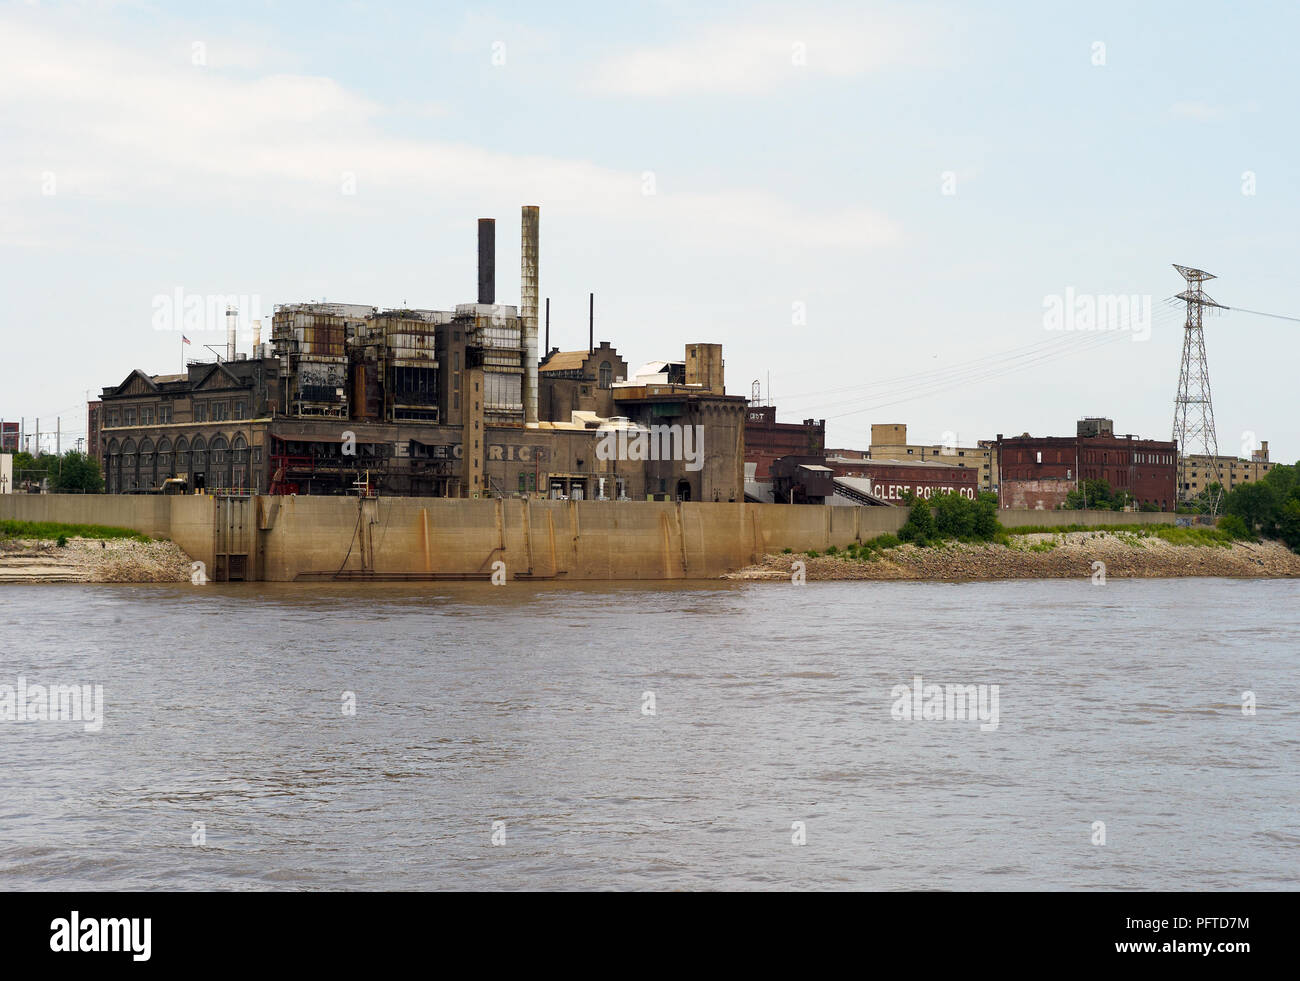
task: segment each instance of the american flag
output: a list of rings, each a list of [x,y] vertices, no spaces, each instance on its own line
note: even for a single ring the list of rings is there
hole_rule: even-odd
[[[191,345],[189,338],[182,334],[182,339],[183,343],[187,345]]]

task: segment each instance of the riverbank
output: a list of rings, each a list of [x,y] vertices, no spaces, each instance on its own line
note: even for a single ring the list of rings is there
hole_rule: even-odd
[[[152,540],[68,538],[65,546],[59,546],[56,541],[40,539],[0,539],[0,583],[40,583],[63,582],[98,583],[145,583],[190,581],[191,558],[173,542]]]
[[[1107,578],[1227,577],[1234,578],[1300,577],[1300,557],[1279,542],[1236,542],[1227,545],[1175,544],[1154,535],[1144,536],[1128,533],[1085,531],[1081,532],[1012,535],[1009,544],[971,544],[952,542],[921,548],[909,544],[881,550],[871,559],[850,558],[844,552],[811,556],[805,553],[770,554],[760,563],[726,575],[727,579],[789,581],[794,561],[804,562],[806,578],[811,581],[862,580],[973,581],[1054,578],[1091,578],[1095,573],[1093,562],[1104,563]]]

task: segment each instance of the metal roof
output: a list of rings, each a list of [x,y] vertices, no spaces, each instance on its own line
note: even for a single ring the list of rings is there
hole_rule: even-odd
[[[539,367],[540,372],[580,370],[590,355],[589,351],[554,352],[546,362]]]

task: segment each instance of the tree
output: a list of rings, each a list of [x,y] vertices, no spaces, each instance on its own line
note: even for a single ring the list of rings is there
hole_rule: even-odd
[[[973,528],[975,537],[987,541],[992,540],[1001,529],[997,518],[998,502],[998,496],[990,492],[981,492],[976,500],[974,510]]]
[[[934,528],[939,537],[960,539],[972,537],[974,530],[974,512],[971,502],[954,492],[946,492],[937,495],[931,500],[934,510]]]
[[[1128,499],[1128,492],[1122,492],[1117,497],[1108,482],[1103,479],[1092,479],[1083,481],[1081,488],[1068,492],[1063,507],[1067,509],[1121,510]]]
[[[908,519],[900,530],[898,536],[901,540],[923,546],[935,537],[936,533],[934,520],[929,503],[919,499],[912,506]]]
[[[1293,497],[1283,505],[1278,516],[1278,536],[1292,551],[1300,552],[1300,498]]]
[[[104,484],[98,461],[79,451],[73,450],[64,454],[53,475],[52,484],[55,490],[64,492],[73,491],[91,493],[103,492]]]
[[[1257,483],[1245,483],[1237,487],[1225,498],[1224,509],[1226,513],[1241,518],[1252,533],[1261,530],[1268,534],[1274,530],[1278,514],[1279,503],[1275,489],[1264,481]]]

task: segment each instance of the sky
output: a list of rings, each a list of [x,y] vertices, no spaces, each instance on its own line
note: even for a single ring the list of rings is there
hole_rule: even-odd
[[[1117,432],[1169,439],[1184,330],[1177,263],[1214,272],[1206,291],[1231,309],[1206,317],[1205,335],[1220,453],[1241,453],[1267,439],[1275,462],[1300,458],[1300,423],[1291,386],[1300,346],[1300,323],[1240,311],[1300,316],[1294,257],[1300,214],[1300,69],[1292,51],[1300,5],[1287,2],[907,3],[377,4],[325,3],[9,3],[0,5],[0,283],[6,303],[0,359],[0,418],[63,428],[65,449],[85,432],[85,401],[133,370],[168,374],[225,339],[221,320],[199,323],[183,348],[173,298],[242,296],[269,321],[274,304],[315,300],[444,309],[476,299],[476,219],[497,217],[497,301],[518,303],[519,206],[541,206],[540,293],[552,301],[552,345],[585,348],[588,292],[596,293],[596,341],[610,340],[633,368],[652,359],[681,359],[689,342],[723,343],[728,392],[750,396],[755,381],[782,421],[826,418],[828,446],[866,448],[871,423],[907,423],[912,441],[969,443],[1001,434],[1070,435],[1081,416],[1110,416]]]

